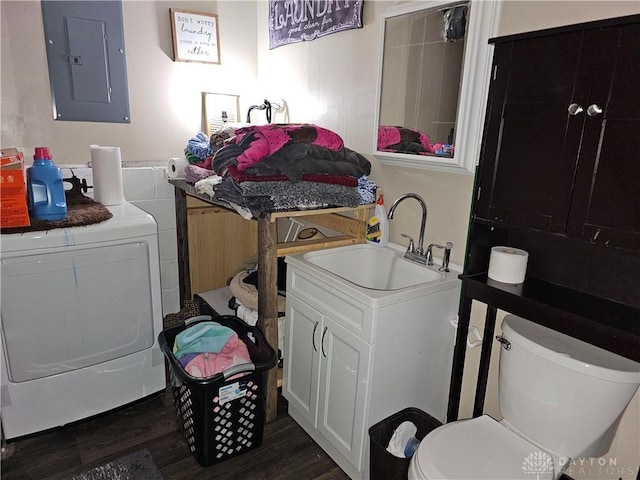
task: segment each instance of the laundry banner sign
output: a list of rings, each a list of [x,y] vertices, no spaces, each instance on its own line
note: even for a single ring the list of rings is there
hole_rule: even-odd
[[[362,16],[363,0],[269,0],[269,22],[270,50],[287,44],[313,40],[320,37],[345,30],[362,28]]]

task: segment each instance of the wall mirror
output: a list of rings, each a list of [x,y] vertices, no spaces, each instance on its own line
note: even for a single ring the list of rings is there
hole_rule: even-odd
[[[239,114],[239,96],[226,94],[202,92],[203,102],[203,114],[204,132],[207,136],[211,136],[215,131],[227,124],[233,124],[241,121]]]
[[[421,1],[396,5],[385,12],[381,19],[378,87],[374,139],[374,155],[381,164],[463,173],[474,173],[479,156],[492,58],[492,46],[488,44],[489,38],[496,36],[501,8],[501,1],[464,0],[450,1]]]

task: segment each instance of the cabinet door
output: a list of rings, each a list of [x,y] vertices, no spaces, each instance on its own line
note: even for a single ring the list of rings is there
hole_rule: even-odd
[[[576,79],[591,74],[579,68],[582,32],[573,32],[549,37],[517,40],[497,45],[495,50],[493,76],[491,84],[485,132],[485,144],[482,155],[476,214],[482,218],[550,232],[564,232],[569,209],[576,158],[585,115],[570,116],[567,109],[574,101]]]
[[[299,300],[295,296],[287,294],[285,342],[284,346],[283,395],[305,418],[309,423],[316,427],[316,416],[318,396],[319,360],[320,362],[319,344],[322,325],[322,315],[314,309]]]
[[[593,243],[640,251],[640,37],[640,24],[587,32],[585,36],[585,51],[599,62],[594,70],[591,92],[580,101],[584,106],[585,125],[567,234]]]
[[[365,438],[365,409],[369,386],[369,378],[371,346],[341,326],[331,318],[324,316],[319,349],[322,357],[317,429],[360,471],[362,468],[362,457]]]

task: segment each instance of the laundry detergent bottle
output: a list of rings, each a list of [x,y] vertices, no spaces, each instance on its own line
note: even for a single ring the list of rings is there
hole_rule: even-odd
[[[385,210],[383,194],[381,192],[378,197],[373,215],[369,219],[367,226],[367,230],[365,239],[367,243],[383,247],[387,245],[389,236],[388,223],[387,215]]]
[[[47,220],[61,220],[66,218],[67,214],[67,207],[61,169],[53,164],[51,154],[48,147],[36,147],[35,150],[33,165],[27,169],[27,192],[29,213],[32,218]]]

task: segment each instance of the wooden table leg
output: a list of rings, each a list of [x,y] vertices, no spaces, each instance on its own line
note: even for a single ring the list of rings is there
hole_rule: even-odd
[[[466,288],[465,281],[462,285],[458,317],[458,323],[452,368],[447,417],[445,421],[450,422],[458,419],[460,398],[461,398],[462,384],[467,344],[466,344],[470,319],[472,303],[472,299],[465,295]]]
[[[485,324],[483,336],[483,341],[479,366],[474,407],[473,413],[473,417],[477,417],[483,414],[486,391],[493,341],[497,311],[496,307],[488,305],[485,318]]]
[[[258,222],[258,282],[259,286],[258,305],[258,325],[270,345],[277,351],[278,345],[277,270],[277,235],[276,224],[267,217],[259,217]],[[267,394],[265,418],[266,422],[274,420],[277,415],[277,368],[273,368],[268,371],[266,390]]]

